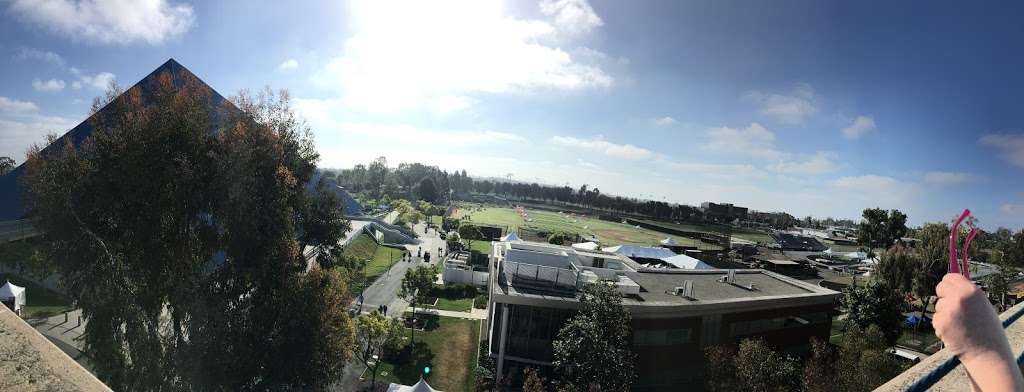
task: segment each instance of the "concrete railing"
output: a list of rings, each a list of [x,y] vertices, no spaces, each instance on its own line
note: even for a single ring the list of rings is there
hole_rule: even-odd
[[[943,349],[876,389],[876,391],[905,391],[909,392],[928,391],[971,391],[971,384],[965,369],[954,355],[947,350]],[[1004,312],[1000,316],[1012,349],[1017,359],[1018,366],[1024,363],[1024,307],[1024,303],[1020,303]]]
[[[91,391],[111,391],[108,387],[28,324],[4,306],[0,304],[0,370],[0,390],[10,391],[33,390]]]

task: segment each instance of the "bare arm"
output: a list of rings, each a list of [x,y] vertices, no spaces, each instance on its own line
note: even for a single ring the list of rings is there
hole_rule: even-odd
[[[936,288],[938,299],[933,323],[937,335],[949,349],[958,357],[965,367],[971,380],[974,390],[983,391],[1024,391],[1024,380],[997,315],[982,291],[960,274],[946,274],[943,280]]]

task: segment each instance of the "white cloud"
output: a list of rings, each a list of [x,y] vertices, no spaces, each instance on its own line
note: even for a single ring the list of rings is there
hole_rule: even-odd
[[[0,96],[0,131],[0,156],[6,156],[14,158],[18,161],[22,161],[25,153],[31,144],[43,142],[47,133],[51,132],[62,133],[77,124],[68,119],[40,114],[39,109],[34,103],[27,101],[21,101]]]
[[[540,9],[543,14],[553,18],[554,24],[569,34],[574,34],[588,33],[592,30],[603,25],[603,22],[586,0],[545,0],[540,3]]]
[[[776,172],[784,174],[811,175],[817,175],[835,171],[837,166],[834,160],[837,156],[833,153],[819,151],[807,160],[799,161],[792,161],[782,160],[770,166],[770,169]]]
[[[925,173],[924,181],[929,184],[939,186],[957,185],[975,182],[980,179],[976,176],[971,174],[960,172],[933,171]]]
[[[369,112],[389,113],[427,109],[454,110],[467,108],[475,102],[474,96],[486,94],[525,94],[548,90],[575,91],[612,86],[613,78],[600,67],[608,56],[597,55],[595,49],[581,50],[557,37],[571,29],[591,29],[597,26],[585,13],[593,10],[581,2],[570,2],[560,6],[549,16],[555,20],[516,18],[508,15],[503,4],[493,0],[449,0],[434,2],[355,1],[349,4],[349,24],[354,33],[345,42],[341,55],[333,58],[313,76],[314,82],[327,89],[338,93],[347,107]]]
[[[1012,216],[1020,215],[1024,215],[1024,204],[1018,204],[1009,203],[1003,204],[1000,208],[1000,212],[1007,215],[1014,215]]]
[[[278,67],[279,70],[285,70],[298,68],[299,64],[297,60],[293,59],[288,59],[280,64]]]
[[[568,136],[553,136],[550,140],[554,144],[586,150],[603,154],[614,157],[632,160],[651,159],[659,155],[647,149],[629,144],[617,144],[604,140],[602,136],[598,136],[593,139],[584,139]]]
[[[105,90],[116,77],[114,74],[107,72],[100,72],[94,76],[84,75],[79,77],[79,80],[72,82],[71,87],[76,90],[86,86],[90,86],[98,90]]]
[[[367,136],[384,138],[390,140],[399,140],[416,145],[444,145],[448,146],[461,145],[475,145],[495,143],[522,142],[526,140],[520,135],[505,132],[490,130],[475,130],[471,131],[459,130],[447,130],[424,128],[405,124],[393,125],[387,125],[367,123],[338,123],[338,129],[344,132],[361,134]]]
[[[59,55],[53,52],[40,50],[32,48],[21,47],[16,53],[15,58],[22,60],[38,60],[55,64],[55,65],[62,66],[65,64],[65,60]]]
[[[830,182],[833,188],[864,206],[871,205],[887,208],[897,208],[906,209],[914,205],[912,201],[921,192],[916,184],[886,176],[875,175],[845,176]]]
[[[15,99],[11,99],[0,95],[0,114],[23,114],[35,112],[39,109],[33,102],[27,101],[20,101]]]
[[[667,116],[664,117],[656,118],[652,120],[653,124],[657,126],[663,126],[661,127],[669,126],[677,124],[677,120],[671,117]]]
[[[842,129],[841,131],[844,137],[848,139],[856,139],[864,135],[877,129],[875,122],[872,117],[862,116],[858,116],[850,125]]]
[[[816,96],[812,87],[808,84],[801,83],[796,86],[792,95],[770,94],[759,91],[748,91],[743,95],[743,99],[756,105],[760,114],[770,117],[781,123],[790,124],[801,124],[805,118],[817,112],[816,101]]]
[[[993,147],[998,150],[1001,157],[1012,164],[1020,167],[1024,167],[1024,134],[1008,134],[988,134],[983,136],[980,140],[982,144]]]
[[[10,11],[27,23],[39,26],[72,39],[104,44],[126,44],[136,42],[143,42],[153,45],[160,44],[169,39],[183,34],[194,25],[194,13],[191,5],[160,0],[137,1],[133,0],[14,0],[9,7]]]
[[[32,83],[33,88],[37,91],[46,92],[57,92],[62,91],[65,87],[66,83],[62,80],[55,79],[51,79],[44,81],[38,79],[34,79]]]
[[[745,128],[737,128],[725,127],[711,128],[706,131],[707,142],[701,147],[705,150],[715,152],[775,160],[785,158],[788,154],[781,151],[776,147],[776,138],[775,134],[758,123],[753,123]]]

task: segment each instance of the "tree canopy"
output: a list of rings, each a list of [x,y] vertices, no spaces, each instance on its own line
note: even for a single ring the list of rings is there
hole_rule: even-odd
[[[904,299],[897,291],[892,289],[882,282],[871,280],[865,285],[850,287],[845,290],[846,295],[843,304],[843,309],[847,316],[850,323],[865,331],[871,325],[877,326],[890,345],[894,344],[901,333],[904,317],[903,312],[905,305]]]
[[[587,390],[595,387],[608,391],[628,391],[636,377],[634,371],[635,354],[631,350],[629,339],[631,328],[629,315],[622,306],[621,294],[613,287],[605,284],[596,283],[586,285],[582,291],[579,311],[562,327],[553,343],[554,359],[552,363],[562,385],[571,385],[582,390]]]
[[[389,318],[374,310],[372,313],[355,318],[356,344],[356,356],[371,371],[371,389],[375,387],[376,377],[386,350],[397,349],[401,342],[401,337],[403,330],[401,324],[397,319]]]
[[[5,156],[0,156],[0,175],[4,175],[13,170],[16,166],[15,160],[9,157]]]
[[[425,177],[416,185],[416,194],[418,199],[432,203],[436,203],[439,199],[439,192],[433,179],[429,177]]]
[[[345,280],[336,273],[307,267],[300,248],[299,234],[311,219],[324,219],[328,226],[342,222],[318,216],[322,209],[310,208],[304,185],[310,179],[318,157],[308,128],[291,112],[287,93],[242,94],[234,100],[238,109],[215,115],[210,91],[194,79],[174,80],[170,74],[161,74],[145,93],[134,87],[118,97],[116,87],[94,103],[94,112],[109,103],[91,119],[94,131],[80,146],[65,141],[43,152],[37,145],[30,150],[25,177],[30,213],[45,236],[47,259],[54,260],[63,286],[87,319],[83,341],[97,375],[114,390],[180,389],[323,389],[350,357],[352,330],[346,310]],[[336,242],[343,228],[329,227],[315,241]]]
[[[858,228],[858,240],[860,244],[872,248],[887,248],[895,243],[895,241],[905,236],[907,232],[906,222],[907,216],[898,210],[893,209],[887,212],[879,208],[869,208],[864,210],[862,215],[863,219]]]

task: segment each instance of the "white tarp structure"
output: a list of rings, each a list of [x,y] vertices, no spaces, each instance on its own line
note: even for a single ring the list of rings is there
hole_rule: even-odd
[[[426,381],[421,378],[416,384],[410,386],[394,383],[389,384],[387,392],[442,392],[442,391],[432,388]]]
[[[851,260],[862,260],[867,259],[867,254],[864,252],[851,252],[844,254],[844,257]]]
[[[695,258],[681,254],[661,259],[665,262],[672,265],[677,268],[682,269],[694,270],[695,269],[714,269],[711,266]]]
[[[673,239],[670,237],[660,241],[661,244],[667,246],[676,246],[677,244],[677,242]]]
[[[597,243],[593,242],[586,242],[582,243],[576,243],[571,245],[573,248],[581,250],[593,251],[597,249],[599,245]]]
[[[9,302],[13,300],[15,312],[20,312],[26,303],[26,292],[25,288],[11,284],[9,281],[0,288],[0,301]]]
[[[611,253],[615,253],[632,258],[661,259],[677,255],[675,253],[668,249],[660,247],[648,247],[629,245],[617,245],[619,246],[606,247],[601,250]]]
[[[505,242],[515,241],[519,241],[520,239],[517,234],[514,232],[506,235],[500,238],[500,241]]]

